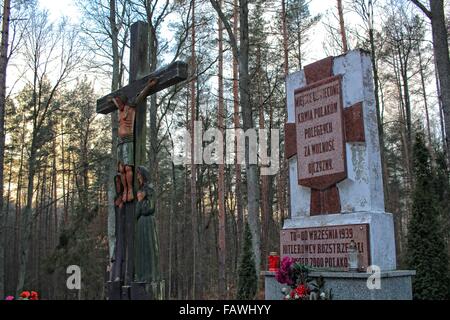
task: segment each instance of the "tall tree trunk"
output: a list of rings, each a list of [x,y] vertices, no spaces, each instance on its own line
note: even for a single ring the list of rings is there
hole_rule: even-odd
[[[66,200],[66,191],[65,178],[66,174],[65,161],[65,154],[64,133],[64,128],[62,124],[61,129],[61,156],[62,176],[62,184],[63,204],[63,219],[64,225],[68,225],[68,203]]]
[[[429,0],[430,9],[426,8],[420,0],[410,0],[420,8],[431,21],[433,40],[433,46],[437,72],[439,77],[440,97],[443,111],[445,126],[445,138],[446,142],[444,146],[447,150],[447,155],[449,166],[450,164],[450,63],[448,41],[448,32],[444,10],[444,0]]]
[[[176,188],[177,184],[176,177],[176,171],[175,164],[171,161],[171,183],[172,181],[171,190],[171,198],[169,216],[169,250],[168,273],[168,298],[172,300],[172,292],[178,290],[178,284],[174,285],[178,280],[176,276],[174,281],[173,273],[174,267],[176,272],[177,260],[177,248],[176,237],[174,243],[174,237],[178,232],[176,225],[178,223],[173,221],[178,221],[177,217],[175,217],[177,199],[176,196]],[[172,145],[172,150],[174,150],[173,143]],[[175,257],[175,262],[173,261]]]
[[[190,261],[187,254],[184,254],[178,259],[177,272],[180,288],[178,292],[178,300],[184,299],[188,299],[190,294],[188,287],[189,280],[192,275],[192,261]],[[189,177],[188,166],[185,166],[184,175],[184,207],[182,211],[181,211],[183,215],[181,223],[178,224],[178,230],[180,230],[180,235],[181,239],[186,239],[187,235],[186,228],[181,226],[188,226],[188,215],[190,200],[189,188],[190,182]],[[180,252],[186,253],[188,249],[187,242],[185,241],[179,241],[180,245]],[[186,108],[185,119],[186,127],[190,127],[189,112],[189,108]],[[190,102],[189,95],[186,95],[186,105],[189,106]],[[191,225],[191,231],[194,230]]]
[[[285,78],[289,73],[289,61],[288,40],[287,26],[286,5],[286,0],[281,0],[282,4],[281,18],[282,24],[283,44],[283,50],[284,63],[283,65]],[[299,50],[301,50],[300,47],[301,47],[299,44]]]
[[[195,134],[195,125],[197,114],[197,100],[196,95],[197,91],[196,86],[197,65],[196,58],[196,22],[195,9],[196,1],[192,0],[192,16],[191,39],[191,59],[192,73],[194,77],[190,84],[191,124],[191,181],[191,207],[192,223],[193,245],[193,253],[192,260],[193,270],[192,298],[197,300],[199,291],[198,261],[199,257],[199,243],[197,207],[197,195],[196,184],[197,179],[196,175],[197,167],[195,163],[195,157],[196,153],[195,146],[196,139]]]
[[[409,81],[406,66],[405,64],[404,69],[401,73],[403,82],[403,89],[404,93],[405,109],[406,117],[407,133],[408,143],[410,144],[410,148],[409,149],[411,155],[412,147],[412,122],[411,105],[410,98],[409,85]]]
[[[285,213],[285,207],[286,199],[290,199],[290,185],[291,184],[287,183],[288,179],[288,170],[289,165],[288,161],[280,151],[282,162],[281,171],[278,177],[278,181],[277,188],[279,207],[280,214],[284,219]],[[282,18],[283,40],[284,62],[284,78],[286,79],[289,74],[289,55],[288,40],[287,26],[286,5],[285,0],[282,0]],[[287,122],[287,113],[284,113],[283,124]],[[290,205],[288,205],[288,211],[290,217]],[[286,105],[286,96],[284,99],[284,105]],[[299,43],[299,51],[302,49]]]
[[[443,108],[442,103],[440,86],[439,77],[437,72],[435,72],[436,89],[437,91],[438,96],[439,116],[440,127],[442,142],[443,148],[445,153],[447,153],[447,143],[446,139],[445,126],[443,112]],[[437,70],[436,62],[436,58],[435,61],[435,69]]]
[[[264,260],[262,262],[262,267],[266,269],[266,261],[265,257],[268,255],[269,239],[269,183],[267,175],[261,175],[260,178],[261,183],[260,204],[262,220],[261,237],[261,255]],[[263,79],[262,74],[263,70],[261,58],[261,47],[258,43],[256,50],[256,71],[255,83],[257,87],[258,113],[259,123],[259,127],[262,131],[265,129],[264,106],[264,101],[262,85]],[[264,137],[260,136],[260,140]]]
[[[28,163],[28,181],[26,203],[25,211],[22,214],[21,235],[21,239],[19,243],[19,263],[18,280],[16,292],[18,294],[23,291],[25,283],[27,271],[32,233],[32,226],[34,222],[33,208],[34,178],[35,178],[37,161],[36,156],[36,133],[34,128],[31,146],[30,157]]]
[[[424,105],[426,118],[425,117],[426,123],[427,132],[428,140],[428,147],[430,151],[431,154],[433,154],[432,149],[432,139],[430,125],[430,121],[428,105],[428,101],[426,89],[424,70],[422,69],[424,68],[423,63],[420,45],[417,50],[418,52],[419,63],[421,83],[422,89],[422,93],[424,101]]]
[[[448,41],[448,33],[447,31],[443,0],[430,0],[430,6],[432,18],[431,17],[433,40],[433,45],[439,78],[441,94],[442,106],[444,117],[446,136],[446,144],[448,161],[450,165],[450,65]]]
[[[22,203],[22,188],[24,160],[25,142],[26,118],[23,113],[22,115],[23,119],[21,137],[21,150],[19,162],[19,168],[17,178],[16,203],[15,209],[14,234],[14,241],[13,264],[16,266],[19,264],[19,247],[21,236],[21,231]],[[16,267],[14,273],[14,279],[13,284],[17,285],[18,272]]]
[[[235,159],[235,176],[236,182],[235,190],[237,218],[238,249],[235,255],[239,256],[240,248],[242,243],[243,227],[244,223],[243,210],[242,185],[241,165],[238,161],[237,156]],[[239,69],[237,57],[233,57],[233,93],[234,121],[235,130],[239,130],[241,127],[240,121],[239,98]],[[236,38],[238,33],[239,15],[239,11],[238,0],[234,0],[233,19],[233,32]],[[238,150],[236,142],[235,147],[235,153],[237,154]]]
[[[2,23],[2,37],[0,47],[0,239],[3,239],[4,229],[6,224],[4,217],[3,189],[4,177],[4,161],[5,139],[5,118],[6,96],[6,73],[8,61],[9,28],[10,20],[10,0],[4,0]],[[4,296],[5,272],[5,249],[4,244],[1,240],[0,243],[0,298]]]
[[[58,206],[57,193],[57,176],[58,172],[57,169],[57,163],[56,136],[53,140],[53,144],[52,149],[53,153],[52,170],[52,192],[51,207],[49,211],[53,214],[54,225],[49,227],[48,229],[50,233],[49,238],[49,247],[56,246],[56,241],[58,229],[58,223],[57,210]],[[50,223],[52,219],[50,215],[49,221],[50,219]],[[52,235],[52,226],[54,230]]]
[[[269,207],[270,209],[269,181],[269,177],[266,175],[261,175],[261,204],[262,226],[261,234],[262,236],[262,247],[261,254],[263,259],[262,263],[262,267],[266,270],[267,259],[265,259],[268,255],[270,239],[270,212]],[[260,129],[265,129],[264,109],[263,102],[263,97],[262,92],[259,88],[259,125]],[[261,84],[261,77],[259,80],[258,86],[262,85]]]
[[[158,119],[157,114],[158,110],[157,99],[157,94],[150,95],[150,112],[149,116],[150,128],[150,136],[149,134],[150,142],[149,167],[152,180],[155,181],[156,174],[155,170],[156,166],[158,151],[158,134],[157,121]],[[158,46],[157,31],[153,23],[152,18],[154,12],[152,12],[152,1],[146,0],[146,6],[145,4],[147,21],[149,28],[149,53],[150,73],[156,70],[158,62],[157,54],[158,50]],[[155,188],[158,189],[158,186],[155,185]],[[157,198],[156,200],[158,203],[159,201]]]
[[[227,298],[226,282],[226,225],[225,202],[224,170],[225,169],[223,161],[219,165],[218,188],[219,225],[218,235],[219,241],[219,277],[218,282],[219,296],[222,301]],[[224,96],[223,63],[224,65],[223,56],[223,26],[220,18],[218,18],[218,50],[219,57],[218,62],[219,66],[218,85],[219,96],[218,99],[218,124],[222,137],[224,133],[225,119]],[[222,0],[219,0],[219,6],[222,7]]]
[[[340,30],[342,42],[343,53],[346,53],[348,50],[348,46],[346,32],[344,18],[343,9],[342,0],[337,0],[338,14],[339,16]]]
[[[12,151],[10,155],[9,165],[8,186],[5,207],[5,214],[4,218],[5,222],[5,230],[3,235],[3,239],[0,239],[3,243],[7,243],[8,239],[13,239],[11,232],[13,230],[14,224],[9,223],[9,215],[11,196],[12,179],[13,167],[13,163],[14,159]],[[5,293],[8,287],[11,282],[11,273],[8,273],[8,262],[10,266],[11,264],[11,246],[9,246],[4,249],[5,258],[4,263],[4,267],[5,273],[10,275],[7,280],[5,276],[4,285]]]
[[[249,35],[248,0],[240,0],[240,48],[239,61],[240,65],[239,70],[241,104],[243,115],[243,127],[244,131],[255,128],[254,124],[252,107],[250,103],[249,88],[250,90],[249,63]],[[260,230],[259,201],[259,180],[257,164],[250,164],[250,145],[246,142],[245,152],[246,164],[247,187],[248,209],[248,221],[252,237],[252,247],[255,258],[255,264],[256,274],[258,278],[261,265]]]
[[[114,178],[117,174],[117,151],[118,129],[118,116],[117,111],[111,113],[112,142],[111,149],[111,159],[109,171],[108,198],[108,237],[109,253],[110,259],[113,255],[115,244],[115,210],[114,206],[115,190],[114,183],[113,185]],[[116,0],[109,0],[109,23],[113,57],[112,66],[113,72],[112,76],[111,91],[113,92],[119,88],[121,83],[120,70],[120,62],[119,41],[118,39],[119,31],[116,20],[117,9],[116,8]]]

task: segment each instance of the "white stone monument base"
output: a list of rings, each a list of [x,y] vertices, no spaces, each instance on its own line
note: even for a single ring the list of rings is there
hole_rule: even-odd
[[[282,230],[300,228],[310,228],[334,226],[368,224],[369,228],[370,256],[370,264],[377,266],[383,271],[391,271],[396,270],[396,257],[395,238],[393,218],[392,214],[379,212],[357,212],[355,213],[334,214],[330,215],[310,216],[297,217],[286,221]]]
[[[376,274],[361,272],[345,272],[320,270],[316,269],[309,273],[311,279],[323,277],[325,281],[325,290],[331,289],[333,300],[412,300],[412,277],[416,275],[414,271],[396,271],[396,255],[394,226],[392,214],[381,212],[356,212],[348,213],[313,216],[301,216],[285,221],[283,230],[313,228],[367,224],[369,228],[370,265],[379,267],[380,272]],[[262,274],[265,278],[265,300],[282,300],[284,296],[281,290],[287,286],[279,284],[276,280],[274,272],[263,272]],[[379,277],[380,288],[368,288],[369,277]]]
[[[412,278],[415,274],[415,271],[389,271],[385,272],[381,272],[379,281],[380,287],[369,289],[367,284],[369,279],[370,275],[366,273],[340,272],[312,272],[308,275],[313,278],[323,277],[324,281],[324,289],[327,290],[331,289],[332,300],[412,300]],[[275,272],[263,272],[262,274],[265,278],[265,300],[283,300],[284,296],[282,290],[285,286],[277,282],[275,278]]]

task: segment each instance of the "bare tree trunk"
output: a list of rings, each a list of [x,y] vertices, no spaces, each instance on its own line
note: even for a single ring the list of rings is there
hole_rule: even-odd
[[[111,152],[111,158],[109,174],[108,201],[108,233],[109,255],[111,259],[113,254],[115,245],[115,210],[114,206],[115,188],[113,183],[115,175],[117,174],[117,150],[118,128],[118,117],[117,112],[111,112],[112,141]],[[119,41],[118,39],[119,31],[116,20],[117,9],[116,8],[116,0],[110,0],[109,5],[109,23],[113,57],[112,65],[113,71],[111,88],[112,92],[119,89],[121,80],[120,77],[120,64]]]
[[[64,128],[62,124],[61,129],[61,156],[62,176],[62,184],[63,204],[63,219],[64,225],[67,225],[68,221],[68,207],[66,199],[66,191],[65,178],[66,174],[65,161],[65,155],[64,134]]]
[[[193,254],[192,259],[193,271],[192,298],[197,300],[199,291],[198,262],[199,244],[197,206],[197,200],[196,183],[197,179],[196,175],[197,167],[195,163],[195,140],[195,124],[197,112],[196,85],[196,77],[190,82],[191,126],[191,182],[191,207],[192,223],[193,245]],[[197,74],[196,51],[196,22],[195,9],[196,1],[192,0],[192,16],[191,39],[191,60],[192,72],[194,76]]]
[[[340,30],[341,36],[343,49],[343,53],[346,53],[348,50],[348,46],[346,33],[345,26],[343,10],[342,0],[337,0],[338,14],[339,14]]]
[[[277,188],[279,207],[280,214],[283,218],[285,215],[285,208],[286,198],[289,199],[290,195],[290,186],[288,182],[288,170],[289,164],[287,159],[280,153],[282,160],[283,158],[282,164],[281,171],[278,178],[278,184]],[[285,0],[282,0],[282,18],[283,40],[284,62],[284,78],[286,79],[289,73],[289,60],[288,37],[287,30],[286,7]],[[283,122],[286,123],[287,121],[287,114],[285,114],[283,118]],[[289,215],[290,217],[290,204],[288,207]],[[283,102],[286,106],[286,97]],[[301,47],[299,43],[299,51],[301,51]],[[301,62],[300,65],[301,68]]]
[[[263,220],[262,227],[262,248],[261,252],[263,260],[262,265],[263,268],[267,268],[266,263],[267,259],[264,259],[268,256],[270,237],[270,209],[269,181],[269,177],[266,175],[261,175],[261,211]],[[259,121],[260,129],[265,129],[264,109],[262,103],[262,94],[260,91]]]
[[[287,28],[286,9],[286,0],[281,0],[282,4],[282,9],[281,13],[282,17],[281,16],[282,24],[283,44],[284,63],[283,65],[285,78],[289,73],[289,61],[288,40]],[[300,49],[300,44],[299,46],[299,51]]]
[[[53,140],[53,148],[52,175],[52,198],[50,203],[52,203],[50,212],[53,212],[54,226],[50,225],[48,229],[50,233],[49,238],[49,247],[56,247],[56,241],[58,229],[58,223],[57,210],[58,206],[57,193],[57,175],[58,173],[57,168],[57,164],[56,137]],[[53,235],[51,232],[53,226]],[[50,219],[51,223],[51,216]]]
[[[2,37],[0,47],[0,239],[3,239],[4,230],[6,223],[4,217],[3,189],[4,175],[4,161],[5,139],[5,115],[6,93],[6,75],[8,60],[9,29],[10,19],[10,0],[4,0],[2,23]],[[4,296],[5,272],[5,252],[4,243],[0,240],[0,298]]]
[[[25,132],[26,122],[24,114],[22,114],[23,118],[22,130],[21,135],[21,150],[19,162],[19,169],[17,179],[16,202],[15,210],[14,233],[14,241],[13,264],[16,266],[19,264],[19,259],[18,261],[19,253],[19,246],[21,234],[21,230],[22,202],[22,186],[23,172],[24,160],[25,138]],[[14,275],[14,279],[13,284],[17,285],[18,272],[16,268]]]
[[[239,61],[240,65],[239,70],[241,104],[243,115],[243,127],[244,131],[255,128],[254,124],[252,107],[250,103],[249,88],[250,90],[249,63],[249,45],[248,0],[240,0],[240,48]],[[252,236],[252,247],[255,258],[255,264],[256,274],[258,279],[261,265],[261,243],[259,207],[259,180],[257,164],[251,164],[249,156],[250,148],[249,144],[246,142],[245,152],[246,164],[247,187],[248,207],[248,221]]]
[[[150,130],[150,145],[149,166],[152,180],[155,181],[156,173],[155,171],[158,151],[158,142],[157,113],[158,109],[157,100],[157,94],[150,95],[150,110],[149,114]],[[158,43],[156,26],[153,24],[152,17],[155,14],[152,10],[152,1],[146,0],[145,5],[147,22],[149,27],[149,53],[150,73],[156,70],[158,62],[157,56],[158,48]],[[156,190],[159,187],[155,185]],[[158,199],[155,200],[159,203]]]
[[[261,175],[260,178],[261,183],[260,204],[262,220],[261,237],[261,254],[264,260],[262,262],[262,266],[265,270],[266,266],[266,261],[265,257],[268,255],[269,241],[269,183],[267,175]],[[256,70],[255,83],[257,87],[259,121],[259,128],[263,130],[265,129],[264,106],[264,102],[262,86],[262,80],[263,82],[262,73],[263,71],[261,61],[261,47],[258,43],[256,50]],[[261,135],[259,139],[262,139]]]
[[[448,35],[444,11],[443,0],[430,0],[430,5],[432,17],[431,21],[432,23],[433,43],[440,85],[442,105],[446,132],[446,142],[448,162],[450,165],[450,62],[449,58]]]
[[[442,103],[440,86],[438,73],[436,71],[435,74],[436,88],[438,96],[439,113],[439,117],[441,133],[442,142],[443,148],[445,153],[447,153],[447,144],[446,137],[444,120],[443,115],[443,110]],[[437,69],[436,62],[435,60],[435,69]]]
[[[419,64],[421,81],[423,100],[424,98],[424,103],[426,119],[426,125],[428,138],[428,142],[430,150],[431,152],[432,148],[432,139],[430,126],[430,122],[428,105],[428,101],[425,82],[425,77],[423,68],[423,64],[420,45],[418,49]]]
[[[243,227],[244,223],[243,212],[242,185],[242,181],[241,166],[236,156],[235,163],[235,175],[236,183],[235,190],[237,218],[237,229],[238,249],[235,255],[239,256],[240,248],[242,243]],[[237,57],[233,57],[233,94],[234,116],[234,125],[236,130],[241,128],[240,120],[239,99],[239,78],[238,62]],[[234,0],[233,19],[233,28],[234,36],[238,34],[239,13],[238,0]],[[235,147],[235,153],[237,154],[238,151],[236,142]]]
[[[26,278],[29,255],[32,233],[33,218],[34,218],[32,205],[33,203],[34,181],[36,170],[36,137],[36,133],[34,131],[31,146],[30,157],[28,163],[28,181],[26,202],[26,206],[22,216],[22,223],[21,227],[22,231],[22,236],[19,245],[19,263],[18,280],[16,292],[18,294],[23,291]]]
[[[432,29],[434,54],[437,68],[437,72],[439,76],[439,84],[441,93],[440,97],[442,104],[445,126],[445,134],[447,153],[448,162],[450,165],[450,85],[450,63],[448,41],[448,32],[444,10],[444,0],[429,0],[430,7],[429,11],[419,0],[413,0],[411,1],[420,8],[431,21]]]
[[[177,270],[177,277],[179,280],[178,300],[184,299],[188,299],[190,293],[188,287],[189,280],[192,275],[192,262],[188,260],[188,255],[184,254],[178,259]],[[180,230],[180,235],[181,239],[185,239],[188,236],[186,231],[188,224],[188,210],[190,202],[189,186],[190,184],[188,169],[188,166],[185,166],[184,169],[184,210],[181,211],[183,215],[182,220],[178,225],[178,230]],[[187,242],[185,241],[179,241],[180,245],[180,252],[186,253],[188,249]],[[186,108],[185,119],[186,126],[190,128],[189,112],[189,108]],[[186,104],[188,107],[190,102],[189,95],[186,95]],[[191,232],[193,229],[191,225]]]
[[[225,203],[224,171],[224,165],[222,161],[219,165],[218,188],[219,225],[218,235],[219,249],[219,275],[218,282],[219,296],[222,301],[227,298],[226,282],[226,226]],[[222,134],[224,133],[225,120],[224,99],[223,60],[223,26],[219,17],[218,20],[218,51],[219,56],[218,63],[219,64],[218,87],[219,95],[218,100],[218,123],[219,129]],[[222,0],[219,0],[219,6],[222,7]]]
[[[177,260],[176,250],[177,244],[173,240],[174,237],[178,232],[176,225],[174,227],[174,221],[178,221],[175,216],[177,199],[176,198],[176,174],[175,170],[176,170],[175,166],[173,162],[171,162],[171,178],[172,182],[171,191],[171,199],[169,217],[169,245],[168,278],[168,298],[171,299],[172,297],[172,292],[174,287],[173,282],[173,266],[175,265],[175,272],[176,270]],[[173,259],[175,256],[175,264],[173,260]],[[177,281],[177,277],[175,277],[176,282]],[[174,288],[177,289],[177,287]]]
[[[9,167],[8,181],[8,185],[6,198],[5,209],[5,215],[4,220],[5,218],[5,223],[8,223],[9,210],[10,206],[11,196],[12,178],[13,168],[13,163],[14,159],[13,154],[11,151],[8,168]],[[7,235],[9,230],[6,227],[4,234],[4,243],[6,243],[6,239],[8,239]],[[7,226],[6,224],[5,227]],[[6,264],[6,259],[5,262]],[[5,269],[6,271],[6,266]]]

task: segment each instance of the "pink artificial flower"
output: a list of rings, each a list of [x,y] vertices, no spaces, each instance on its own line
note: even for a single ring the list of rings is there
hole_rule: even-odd
[[[5,300],[7,301],[11,301],[15,300],[15,297],[13,296],[7,296]]]
[[[291,268],[294,263],[294,259],[293,259],[289,257],[284,257],[281,263],[281,265],[275,276],[277,281],[282,284],[286,284],[290,286],[294,284],[292,279],[291,276]]]

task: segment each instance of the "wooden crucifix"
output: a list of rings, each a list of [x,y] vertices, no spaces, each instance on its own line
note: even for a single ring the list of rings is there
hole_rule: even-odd
[[[153,270],[149,274],[147,269],[158,269],[158,252],[154,252],[159,247],[154,243],[142,243],[139,232],[153,232],[155,228],[154,223],[145,221],[150,215],[153,220],[154,204],[154,195],[150,187],[149,174],[146,168],[146,132],[147,114],[146,101],[147,97],[187,79],[188,67],[185,62],[175,62],[163,68],[149,74],[149,65],[148,24],[144,22],[136,22],[131,27],[130,62],[130,84],[102,98],[97,101],[97,113],[106,114],[118,111],[119,121],[117,152],[117,174],[114,180],[116,195],[114,206],[116,211],[116,242],[108,286],[108,300],[118,300],[158,298],[154,292],[164,290],[154,283],[159,280],[159,270]],[[155,242],[157,236],[143,237]],[[139,268],[135,267],[136,260]],[[155,250],[148,250],[153,246]],[[137,240],[139,245],[134,246]]]

